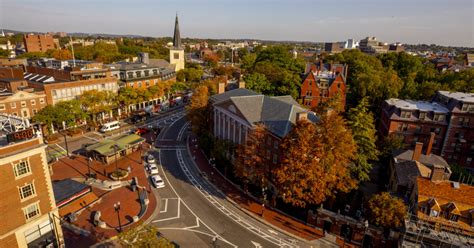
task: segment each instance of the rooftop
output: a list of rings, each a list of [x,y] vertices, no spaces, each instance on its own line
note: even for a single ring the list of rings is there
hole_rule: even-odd
[[[448,113],[449,111],[447,108],[440,104],[435,102],[433,103],[425,101],[404,100],[393,98],[384,101],[388,104],[404,110],[415,110],[427,112],[444,113]]]
[[[450,167],[448,163],[440,156],[431,153],[430,155],[422,154],[420,155],[419,162],[424,164],[427,165],[432,166],[437,165],[445,167]],[[396,150],[392,152],[394,159],[395,157],[397,164],[399,160],[406,161],[411,161],[413,156],[413,150]]]
[[[455,92],[443,91],[438,91],[439,94],[447,97],[455,99],[459,101],[466,102],[474,103],[474,93]]]
[[[259,123],[263,123],[269,131],[279,137],[285,137],[291,130],[292,124],[296,123],[297,114],[303,112],[308,112],[308,119],[313,122],[317,122],[319,120],[315,113],[309,111],[300,106],[291,96],[275,96],[273,97],[261,95],[253,91],[242,88],[238,88],[221,94],[212,96],[211,99],[214,103],[219,103],[227,100],[231,101],[244,117],[249,124],[253,125]],[[238,111],[234,109],[228,109],[231,111]]]
[[[408,186],[410,179],[414,177],[420,176],[426,178],[430,177],[431,169],[429,168],[425,165],[417,161],[416,161],[410,160],[412,161],[402,161],[398,163],[395,164],[395,171],[396,169],[398,185]]]
[[[129,146],[144,142],[146,140],[145,139],[135,134],[131,134],[129,135],[125,134],[119,136],[108,139],[106,139],[102,140],[97,143],[87,147],[86,150],[89,151],[95,151],[100,154],[104,156],[108,156],[113,155],[115,154],[114,149],[114,145],[117,145],[117,152],[118,152],[125,149]]]

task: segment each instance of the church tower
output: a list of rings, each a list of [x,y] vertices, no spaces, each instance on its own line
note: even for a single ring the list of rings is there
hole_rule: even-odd
[[[185,62],[184,57],[184,48],[182,47],[179,28],[178,16],[176,15],[174,32],[173,41],[173,47],[170,48],[170,64],[174,66],[176,72],[180,70],[184,69]]]

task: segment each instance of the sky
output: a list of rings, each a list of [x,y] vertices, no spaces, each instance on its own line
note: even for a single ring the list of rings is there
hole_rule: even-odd
[[[474,0],[291,0],[114,0],[0,0],[0,28],[24,31],[46,32],[51,31],[142,35],[155,37],[172,36],[174,25],[174,16],[178,12],[180,24],[181,36],[194,38],[283,40],[320,42],[343,41],[352,38],[359,40],[368,36],[375,36],[378,40],[386,42],[399,42],[411,44],[432,44],[474,47]]]

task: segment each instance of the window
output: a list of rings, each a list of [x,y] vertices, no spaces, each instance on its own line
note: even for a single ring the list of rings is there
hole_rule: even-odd
[[[36,195],[35,188],[33,183],[31,183],[19,188],[20,199],[22,200],[30,197]]]
[[[4,104],[0,104],[0,110],[5,110],[5,105]]]
[[[275,149],[278,149],[278,141],[275,140],[273,146]]]
[[[444,115],[442,114],[435,114],[434,117],[434,121],[439,121],[440,122],[444,121]]]
[[[30,104],[32,105],[36,105],[36,100],[32,99],[34,100],[30,100]]]
[[[128,78],[133,78],[133,72],[128,72],[127,75],[128,73]]]
[[[419,117],[420,120],[425,120],[426,116],[426,113],[424,112],[420,112]]]
[[[439,213],[439,212],[435,210],[431,210],[430,215],[430,216],[434,217],[438,217]]]
[[[136,75],[137,77],[141,77],[141,71],[136,71]]]
[[[16,104],[17,103],[13,102],[11,104],[10,102],[10,106],[12,109],[16,108]]]
[[[266,158],[268,161],[271,157],[271,152],[268,148],[266,152]]]
[[[174,53],[174,59],[179,59],[180,58],[179,53]]]
[[[411,116],[411,112],[409,111],[402,111],[401,114],[401,118],[410,118]]]
[[[32,109],[32,111],[34,115],[37,114],[37,110],[36,109]]]
[[[35,217],[40,215],[39,203],[37,202],[36,202],[24,208],[23,209],[24,214],[25,218],[27,221]]]
[[[153,75],[157,75],[158,73],[157,69],[153,69]]]
[[[105,84],[101,84],[102,89],[105,89],[106,88]]]
[[[16,177],[18,177],[31,173],[31,169],[29,165],[28,161],[22,161],[19,163],[14,165],[15,178]]]
[[[145,70],[144,73],[144,74],[147,78],[149,75],[149,70]]]
[[[466,159],[466,163],[469,164],[472,162],[472,157],[467,157]]]
[[[407,131],[408,129],[408,124],[404,123],[402,123],[402,124],[398,126],[398,131]]]
[[[470,119],[468,118],[464,118],[462,125],[465,126],[469,126],[469,123]]]

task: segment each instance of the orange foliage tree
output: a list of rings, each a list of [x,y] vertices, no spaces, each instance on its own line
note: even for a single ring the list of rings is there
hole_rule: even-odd
[[[400,227],[404,221],[407,215],[407,209],[405,205],[401,199],[393,197],[387,192],[383,192],[372,196],[368,203],[369,214],[371,222],[377,225],[382,226],[387,228],[391,228]]]
[[[71,51],[70,51],[66,49],[63,49],[59,50],[54,50],[54,52],[52,52],[52,57],[59,60],[68,60],[72,59],[72,55]]]
[[[350,131],[347,127],[342,117],[336,113],[330,112],[321,116],[321,119],[316,125],[306,120],[298,121],[289,134],[284,138],[280,148],[282,152],[282,161],[278,167],[273,171],[273,180],[280,196],[286,202],[295,206],[304,207],[308,204],[318,204],[324,201],[329,197],[334,197],[334,191],[347,192],[356,187],[357,181],[350,176],[349,166],[350,162],[355,156],[356,148]]]
[[[190,104],[186,106],[187,111],[187,119],[191,122],[192,128],[194,133],[200,136],[208,130],[208,120],[209,112],[207,106],[208,105],[209,93],[208,87],[204,86],[200,86],[195,89],[193,94],[190,100]]]
[[[237,158],[234,169],[236,176],[244,179],[245,184],[247,181],[257,185],[265,185],[268,181],[268,168],[266,168],[263,155],[265,150],[263,147],[265,138],[265,128],[263,124],[257,124],[255,128],[248,134],[245,142],[237,147],[236,152]]]

